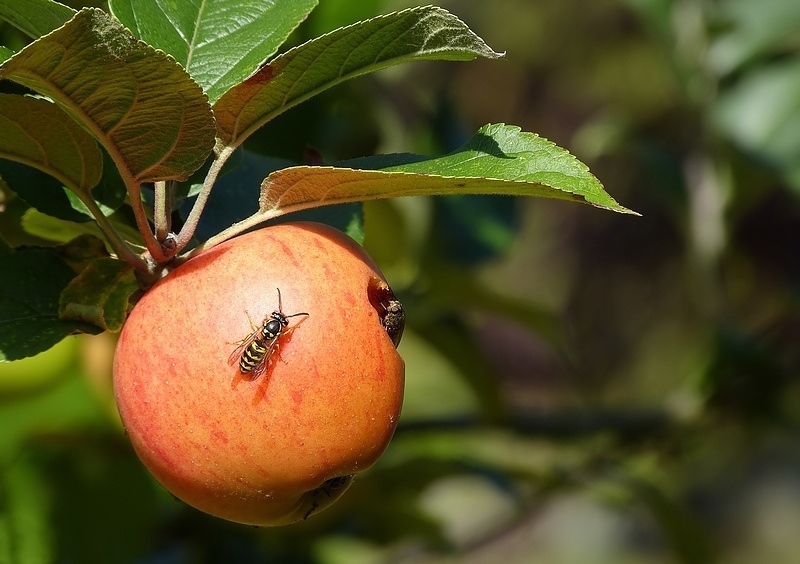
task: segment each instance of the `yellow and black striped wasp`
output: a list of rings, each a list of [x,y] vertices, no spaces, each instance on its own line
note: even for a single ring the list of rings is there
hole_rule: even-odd
[[[233,365],[238,360],[240,374],[250,374],[250,380],[256,380],[264,373],[269,365],[270,357],[277,349],[280,339],[291,333],[297,325],[289,328],[289,318],[300,316],[306,316],[310,314],[303,312],[285,316],[282,311],[281,289],[277,288],[279,303],[278,310],[265,317],[260,326],[256,325],[247,313],[253,331],[244,339],[237,342],[238,346],[229,357],[228,364]]]

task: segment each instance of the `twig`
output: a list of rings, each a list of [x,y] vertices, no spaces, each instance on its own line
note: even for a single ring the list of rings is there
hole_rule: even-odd
[[[233,154],[235,147],[226,146],[219,150],[214,159],[204,180],[203,185],[192,208],[175,240],[176,248],[176,253],[181,251],[189,242],[193,237],[201,215],[212,189],[221,170],[228,158]]]

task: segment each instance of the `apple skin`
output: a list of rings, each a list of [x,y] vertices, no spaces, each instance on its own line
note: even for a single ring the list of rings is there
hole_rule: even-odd
[[[405,365],[381,322],[381,307],[374,304],[376,282],[388,289],[377,267],[356,243],[334,228],[312,223],[292,223],[265,228],[225,242],[187,261],[147,291],[131,312],[118,341],[113,368],[115,397],[123,424],[137,454],[156,479],[175,496],[202,511],[231,521],[260,526],[288,524],[304,518],[332,503],[349,485],[353,475],[371,466],[385,450],[395,430],[402,403]],[[257,326],[278,307],[278,287],[285,316],[304,311],[310,315],[289,318],[290,332],[279,339],[279,351],[271,355],[268,371],[256,380],[239,373],[238,356],[232,366],[228,361],[238,342],[252,333],[248,312]]]

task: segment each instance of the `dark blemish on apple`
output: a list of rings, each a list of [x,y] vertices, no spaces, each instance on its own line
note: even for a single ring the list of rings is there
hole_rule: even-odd
[[[324,508],[337,498],[349,487],[355,475],[351,475],[340,476],[328,479],[320,486],[312,491],[313,503],[303,518],[304,520],[320,509]],[[321,503],[317,501],[323,494],[328,499],[323,499]]]

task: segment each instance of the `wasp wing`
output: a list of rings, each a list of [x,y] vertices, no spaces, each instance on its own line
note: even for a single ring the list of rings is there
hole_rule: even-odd
[[[274,361],[273,356],[282,360],[280,353],[280,349],[281,341],[287,339],[294,330],[296,326],[292,326],[284,330],[280,333],[267,345],[265,353],[260,361],[251,372],[253,380],[257,379],[264,374]]]
[[[233,365],[239,361],[243,353],[246,349],[255,339],[258,334],[259,329],[255,329],[249,336],[242,340],[237,342],[238,344],[237,348],[232,352],[228,359],[228,364]]]

